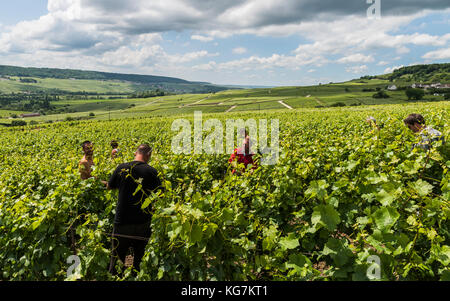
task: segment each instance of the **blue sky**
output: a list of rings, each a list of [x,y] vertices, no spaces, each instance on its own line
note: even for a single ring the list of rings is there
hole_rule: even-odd
[[[14,25],[21,21],[28,20],[33,20],[44,14],[48,13],[47,6],[47,0],[16,0],[12,1],[2,1],[2,5],[0,12],[0,24],[7,25]]]
[[[204,81],[220,84],[253,85],[307,85],[348,80],[362,76],[387,73],[398,67],[416,64],[450,62],[450,2],[438,0],[423,1],[415,0],[379,0],[381,19],[368,19],[367,10],[371,5],[365,0],[323,0],[319,2],[312,0],[228,0],[136,0],[132,1],[112,0],[16,0],[3,3],[0,13],[0,64],[39,67],[71,68],[87,70],[172,76],[194,81]]]

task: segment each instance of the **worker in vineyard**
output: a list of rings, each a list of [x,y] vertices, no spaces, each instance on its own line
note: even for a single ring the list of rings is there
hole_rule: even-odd
[[[92,177],[91,172],[92,174],[92,166],[94,165],[93,158],[94,147],[91,141],[85,141],[81,144],[84,155],[83,157],[79,162],[79,170],[82,181]]]
[[[232,166],[233,170],[232,169],[232,174],[235,174],[238,169],[238,164],[243,164],[245,169],[246,169],[248,165],[252,165],[252,170],[255,170],[257,168],[257,164],[253,159],[254,154],[250,154],[251,144],[251,140],[248,133],[247,129],[242,129],[240,133],[244,133],[244,139],[241,147],[236,148],[233,153],[230,157],[228,162]]]
[[[110,145],[112,148],[111,155],[111,159],[115,159],[118,154],[120,151],[120,149],[118,147],[119,145],[117,141],[116,140],[112,140],[110,144]]]
[[[374,117],[370,116],[366,119],[366,121],[367,123],[372,126],[373,130],[380,130],[380,126],[378,126],[377,121]]]
[[[441,132],[438,131],[429,126],[426,126],[425,120],[423,116],[419,114],[411,114],[404,120],[404,124],[412,131],[420,136],[420,142],[413,145],[413,149],[419,147],[425,150],[429,150],[431,147],[433,142],[439,141],[444,141],[444,139]]]
[[[92,175],[92,168],[94,165],[93,156],[94,150],[94,146],[92,142],[90,141],[84,141],[81,146],[84,154],[83,158],[79,161],[79,168],[80,176],[82,180],[86,180],[90,178],[94,178],[98,180],[103,184],[101,185],[105,185],[108,183],[107,182],[103,180],[99,180],[97,177]]]
[[[124,264],[128,249],[132,247],[134,252],[133,267],[139,271],[142,258],[151,233],[150,225],[152,216],[151,211],[151,205],[143,210],[141,206],[145,199],[150,196],[151,192],[160,187],[161,183],[156,169],[148,165],[152,152],[152,148],[146,144],[141,144],[137,149],[135,153],[135,158],[132,162],[120,164],[116,169],[110,178],[107,184],[107,189],[119,189],[118,199],[114,221],[114,226],[112,236],[112,252],[109,270],[112,274],[116,274],[115,264],[118,257]]]

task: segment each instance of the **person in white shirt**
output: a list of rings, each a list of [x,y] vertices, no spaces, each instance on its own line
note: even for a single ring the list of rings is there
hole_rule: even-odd
[[[421,138],[420,142],[413,145],[413,148],[418,147],[427,150],[431,149],[432,143],[440,140],[444,142],[444,139],[441,132],[436,130],[429,126],[426,126],[425,120],[423,116],[419,114],[410,114],[404,121],[405,125],[412,131],[417,134],[419,134]]]
[[[377,120],[374,117],[370,116],[366,119],[366,122],[372,126],[374,130],[375,129],[380,130],[380,126],[377,124]]]

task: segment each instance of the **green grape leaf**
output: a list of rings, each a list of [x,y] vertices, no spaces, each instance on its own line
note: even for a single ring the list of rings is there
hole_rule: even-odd
[[[395,208],[389,207],[384,207],[379,209],[375,212],[372,215],[378,230],[384,231],[389,230],[396,222],[400,216],[400,215]]]
[[[306,265],[311,266],[311,262],[305,255],[301,254],[291,254],[287,263],[286,262],[286,267],[288,268],[292,268],[297,269],[302,268]]]
[[[340,214],[330,205],[321,205],[314,207],[313,213],[311,217],[311,221],[313,225],[314,226],[318,225],[322,225],[326,227],[329,231],[334,231],[341,220],[340,219]]]
[[[294,249],[299,246],[299,240],[296,238],[291,238],[291,235],[287,236],[289,237],[285,237],[281,238],[279,242],[283,249]]]
[[[412,184],[410,184],[410,188],[411,187],[422,197],[427,195],[432,191],[433,187],[432,185],[427,182],[422,180],[423,179],[420,179],[418,180]]]
[[[326,190],[329,186],[329,184],[324,180],[319,180],[317,181],[312,181],[309,186],[309,188],[305,191],[305,195],[311,198],[316,197],[321,200],[325,199],[325,198],[327,194],[327,190]]]
[[[329,255],[334,261],[337,266],[341,267],[348,263],[353,256],[353,255],[352,251],[348,248],[348,244],[347,243],[344,239],[340,239],[330,238],[325,245],[322,254],[325,255]]]
[[[201,227],[199,225],[195,224],[192,227],[192,229],[190,235],[190,242],[192,243],[196,243],[201,241],[203,236],[203,232]]]

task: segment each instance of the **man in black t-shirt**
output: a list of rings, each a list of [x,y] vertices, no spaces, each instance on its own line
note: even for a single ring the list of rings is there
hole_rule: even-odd
[[[109,271],[115,275],[115,264],[117,256],[124,263],[129,248],[132,246],[134,253],[133,267],[139,271],[142,258],[151,233],[150,223],[152,215],[148,206],[145,210],[141,209],[141,205],[150,194],[154,190],[161,186],[157,170],[148,165],[151,156],[152,150],[150,146],[146,144],[140,145],[135,153],[135,160],[128,163],[121,164],[116,168],[107,185],[108,189],[119,189],[118,204],[117,202],[112,241],[112,254]],[[140,184],[142,188],[135,192]]]

